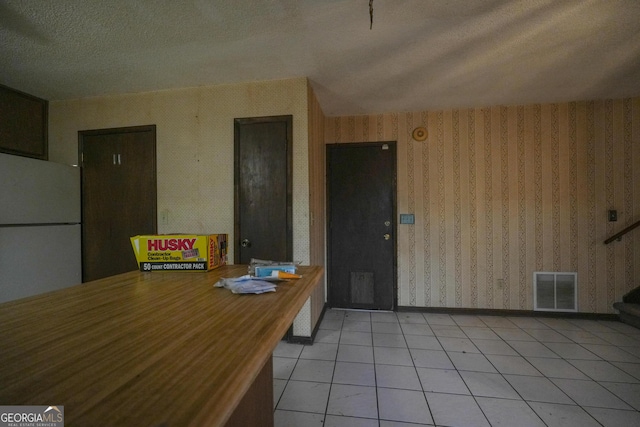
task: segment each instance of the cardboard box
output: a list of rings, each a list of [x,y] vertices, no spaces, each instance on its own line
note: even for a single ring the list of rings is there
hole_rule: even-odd
[[[131,243],[140,271],[209,271],[226,264],[227,250],[227,234],[195,235],[177,235],[144,235],[131,237]]]

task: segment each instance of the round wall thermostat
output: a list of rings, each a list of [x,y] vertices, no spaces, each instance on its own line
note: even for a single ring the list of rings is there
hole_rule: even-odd
[[[418,127],[414,129],[412,133],[412,137],[417,141],[423,141],[427,139],[428,133],[427,129],[424,127]]]

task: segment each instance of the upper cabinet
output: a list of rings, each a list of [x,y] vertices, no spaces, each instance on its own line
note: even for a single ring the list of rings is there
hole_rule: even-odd
[[[48,156],[47,137],[47,125],[48,105],[47,101],[12,89],[0,84],[0,152],[47,160]]]

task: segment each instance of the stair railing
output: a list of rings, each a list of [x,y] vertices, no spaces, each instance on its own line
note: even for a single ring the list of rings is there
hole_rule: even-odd
[[[614,241],[615,240],[620,240],[622,236],[626,234],[636,228],[640,226],[640,220],[636,221],[636,222],[617,233],[610,237],[604,241],[604,244],[608,244]]]

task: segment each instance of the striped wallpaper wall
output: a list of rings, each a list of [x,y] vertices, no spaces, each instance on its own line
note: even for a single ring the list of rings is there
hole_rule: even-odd
[[[325,118],[320,105],[309,83],[307,83],[308,122],[309,182],[309,242],[310,264],[326,266],[325,255],[326,251],[325,242],[325,194],[324,177],[325,163],[324,126]],[[310,299],[311,309],[311,324],[313,330],[321,316],[326,298],[325,288],[326,276],[322,275],[322,285],[317,287]]]
[[[640,98],[518,106],[506,106],[325,118],[324,143],[398,141],[398,213],[415,213],[415,225],[398,225],[398,302],[400,306],[514,309],[533,310],[533,271],[565,271],[578,273],[578,307],[581,312],[613,312],[611,305],[630,289],[640,285],[640,228],[620,241],[604,246],[603,240],[631,223],[640,219]],[[418,125],[427,127],[428,137],[423,143],[413,139],[410,134]],[[607,209],[618,209],[618,222],[607,222]]]

